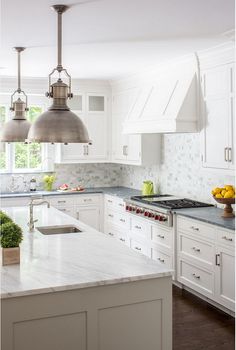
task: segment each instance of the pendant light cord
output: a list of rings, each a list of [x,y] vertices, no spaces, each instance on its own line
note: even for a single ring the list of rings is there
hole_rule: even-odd
[[[60,11],[58,11],[58,38],[57,36],[58,42],[58,62],[57,69],[59,73],[61,72],[63,68],[62,65],[62,12]]]
[[[25,48],[23,47],[15,47],[16,52],[17,50],[17,55],[18,71],[18,85],[17,92],[20,93],[22,92],[21,87],[21,52],[25,50]]]
[[[18,53],[18,88],[17,90],[19,94],[21,91],[21,72],[20,68],[21,66],[21,62],[20,51],[18,51],[17,55]]]

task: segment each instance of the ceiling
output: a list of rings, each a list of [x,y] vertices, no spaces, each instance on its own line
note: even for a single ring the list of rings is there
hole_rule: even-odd
[[[39,0],[1,0],[1,38],[0,71],[1,75],[16,75],[16,57],[11,47],[18,46],[24,46],[28,48],[22,55],[22,72],[23,76],[40,77],[45,77],[56,64],[56,14],[49,7],[55,3],[72,5],[63,17],[63,64],[74,78],[93,79],[114,79],[143,69],[150,65],[157,64],[170,59],[219,44],[228,39],[222,34],[234,28],[234,0],[77,0]]]

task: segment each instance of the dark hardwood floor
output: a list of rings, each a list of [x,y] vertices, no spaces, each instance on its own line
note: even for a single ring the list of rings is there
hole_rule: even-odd
[[[183,291],[177,287],[173,286],[173,350],[235,350],[235,344],[234,338],[235,332],[235,327],[234,318],[220,311],[209,304],[186,291]]]

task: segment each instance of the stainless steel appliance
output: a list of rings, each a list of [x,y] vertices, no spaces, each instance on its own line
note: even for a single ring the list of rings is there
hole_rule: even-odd
[[[169,227],[173,225],[173,215],[172,211],[176,209],[208,207],[213,205],[206,203],[200,202],[185,198],[179,198],[169,195],[152,195],[150,196],[135,196],[125,201],[126,205],[126,211],[138,216],[146,218],[160,223],[161,224]]]

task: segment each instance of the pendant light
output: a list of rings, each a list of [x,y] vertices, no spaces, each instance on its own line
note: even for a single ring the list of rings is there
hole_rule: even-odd
[[[71,92],[71,78],[66,69],[63,68],[62,63],[62,15],[69,7],[65,5],[55,5],[51,7],[57,12],[58,20],[58,62],[57,67],[53,69],[49,76],[49,92],[46,93],[46,96],[53,99],[53,103],[49,109],[38,117],[29,130],[28,139],[29,142],[37,142],[60,143],[68,144],[69,143],[91,143],[85,126],[81,120],[75,113],[71,112],[67,104],[67,98],[71,99],[74,96]],[[57,71],[59,76],[57,81],[52,84],[51,81],[52,75]],[[69,85],[64,83],[61,78],[61,73],[63,73],[68,77]]]
[[[21,52],[26,49],[22,47],[14,47],[17,53],[18,59],[18,87],[11,96],[11,105],[10,110],[15,113],[14,117],[9,121],[5,123],[2,129],[0,138],[1,142],[25,142],[28,134],[29,129],[31,125],[29,121],[26,118],[26,112],[28,111],[27,102],[27,97],[24,91],[21,90],[21,73],[20,69],[21,63],[20,58]],[[15,95],[19,94],[18,97],[14,102]],[[23,101],[19,95],[23,95],[24,99]]]

